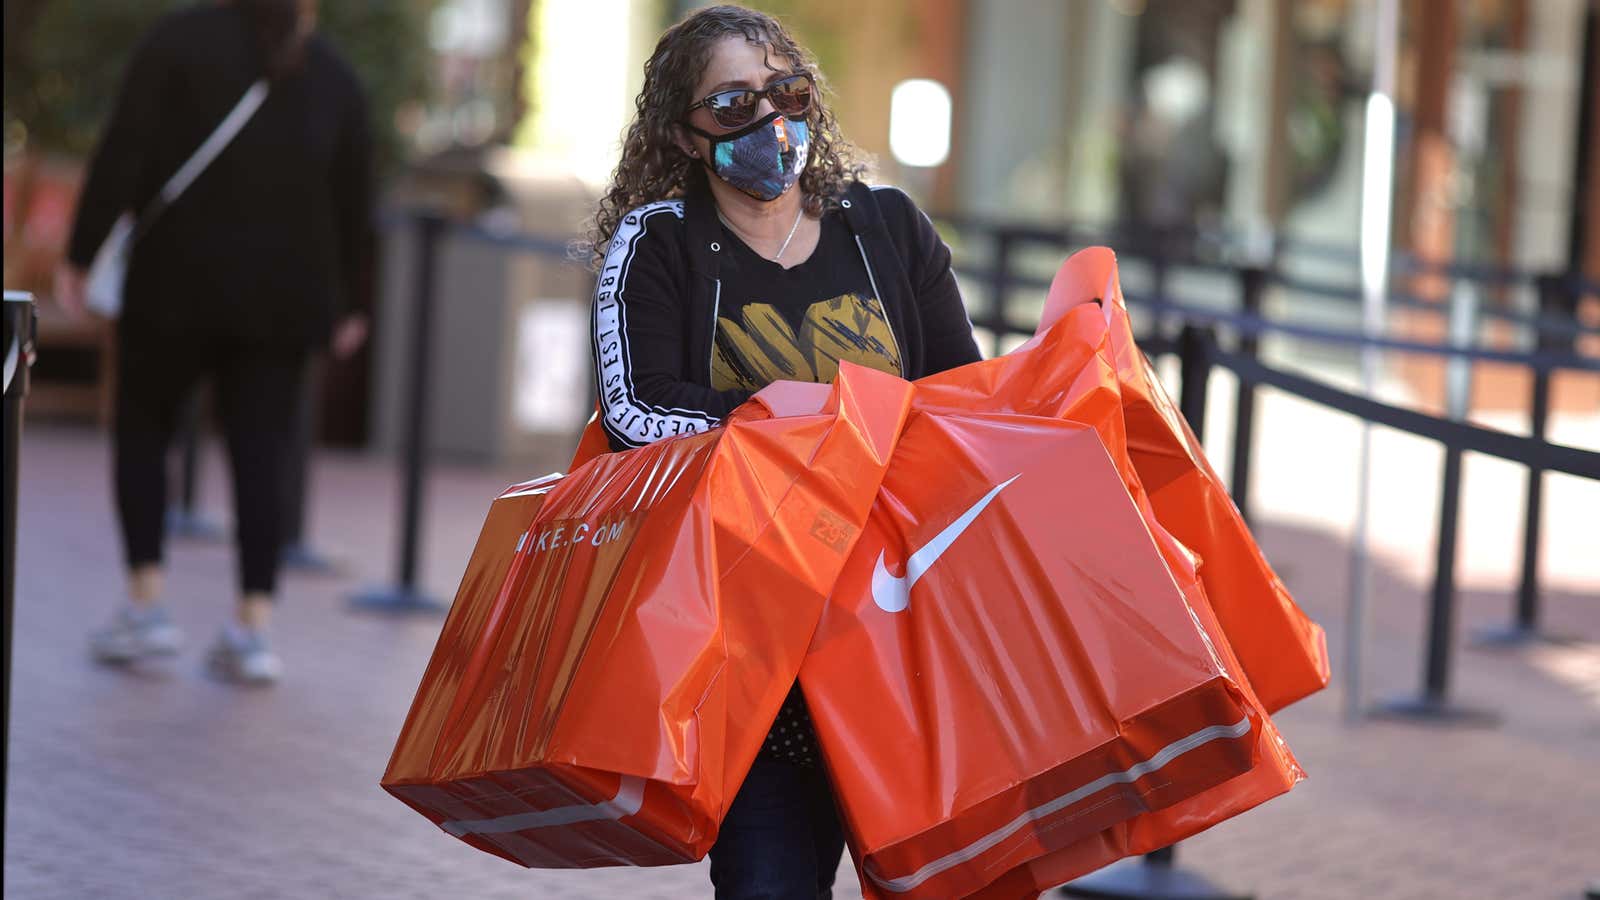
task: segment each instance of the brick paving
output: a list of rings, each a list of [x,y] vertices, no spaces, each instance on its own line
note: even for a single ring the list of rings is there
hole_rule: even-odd
[[[348,612],[343,597],[390,572],[397,516],[394,466],[372,456],[324,453],[315,462],[312,535],[347,563],[342,576],[288,575],[276,631],[289,673],[276,689],[238,691],[202,676],[199,654],[227,613],[234,555],[224,544],[178,543],[171,547],[170,599],[189,634],[189,649],[174,662],[122,673],[93,666],[84,655],[84,633],[104,615],[121,590],[107,479],[107,442],[93,430],[30,425],[22,453],[12,748],[4,884],[7,897],[271,898],[276,897],[688,898],[710,896],[703,864],[652,870],[526,871],[458,843],[383,793],[376,784],[438,629],[437,617],[398,619]],[[1288,795],[1182,845],[1179,861],[1264,898],[1575,898],[1600,871],[1600,539],[1594,535],[1595,486],[1563,482],[1552,488],[1547,621],[1579,642],[1515,651],[1459,650],[1455,660],[1454,696],[1502,715],[1498,727],[1463,730],[1341,718],[1339,685],[1278,717],[1312,779]],[[1337,489],[1317,478],[1318,502],[1282,468],[1305,461],[1289,449],[1296,440],[1343,446],[1293,425],[1295,411],[1270,405],[1262,448],[1258,493],[1263,545],[1303,604],[1328,627],[1337,661],[1342,662],[1346,558]],[[1374,696],[1416,688],[1431,513],[1402,514],[1432,504],[1436,453],[1424,478],[1407,462],[1389,475],[1406,502],[1380,490],[1376,569],[1366,670]],[[444,465],[435,469],[428,493],[424,580],[447,600],[493,493],[534,470],[494,471]],[[1469,468],[1469,520],[1464,536],[1462,634],[1507,614],[1509,575],[1493,548],[1516,544],[1516,515],[1472,515],[1484,490],[1495,496],[1515,471],[1475,476]],[[205,487],[211,509],[225,509],[220,458],[210,456]],[[836,897],[860,896],[848,867]],[[1396,445],[1386,460],[1413,452]]]

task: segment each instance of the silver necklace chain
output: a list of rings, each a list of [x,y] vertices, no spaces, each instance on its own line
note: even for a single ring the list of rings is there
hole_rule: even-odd
[[[804,215],[804,205],[802,204],[787,236],[774,256],[769,259],[773,262],[778,262],[791,243],[797,232],[800,223]],[[722,223],[742,237],[746,234],[725,217],[719,208],[716,214]]]

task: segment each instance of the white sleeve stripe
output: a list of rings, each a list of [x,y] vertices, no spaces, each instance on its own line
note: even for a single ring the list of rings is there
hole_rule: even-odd
[[[701,411],[653,406],[639,402],[634,389],[623,298],[628,272],[650,216],[668,211],[682,218],[682,200],[671,200],[648,205],[632,211],[623,217],[611,242],[597,283],[592,319],[594,356],[603,428],[628,446],[640,446],[662,437],[703,431],[715,426],[719,420]]]
[[[639,215],[639,222],[634,234],[630,234],[626,253],[622,261],[616,283],[616,291],[619,308],[618,312],[622,326],[619,330],[619,336],[622,346],[623,365],[627,368],[629,377],[624,381],[628,399],[636,406],[657,413],[678,413],[693,417],[708,418],[714,423],[715,419],[707,416],[703,411],[686,408],[671,408],[645,404],[639,401],[634,393],[631,377],[631,356],[628,351],[628,336],[626,328],[626,308],[621,306],[621,294],[625,286],[626,274],[635,254],[638,241],[642,239],[647,227],[646,217],[664,210],[670,210],[682,219],[682,200],[668,200],[646,205],[633,211]]]
[[[621,344],[621,360],[626,376],[622,382],[626,397],[633,406],[657,415],[678,415],[707,422],[707,427],[713,427],[719,420],[701,410],[677,407],[665,407],[644,403],[638,400],[631,378],[631,354],[628,347],[629,338],[626,326],[626,305],[621,301],[628,270],[635,255],[638,241],[642,240],[647,224],[644,220],[647,216],[667,208],[682,218],[682,200],[662,201],[639,209],[641,215],[637,233],[630,236],[627,253],[622,263],[616,286],[617,311],[620,324],[618,334]]]

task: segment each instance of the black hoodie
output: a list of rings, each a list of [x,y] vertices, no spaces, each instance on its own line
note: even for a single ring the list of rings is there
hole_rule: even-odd
[[[648,204],[624,214],[611,240],[598,278],[592,316],[594,357],[601,419],[613,451],[642,446],[660,438],[710,429],[751,395],[744,390],[715,390],[710,386],[713,346],[721,289],[719,270],[727,248],[705,178],[694,178],[687,197]],[[839,202],[869,278],[902,353],[904,375],[912,380],[981,359],[952,269],[950,252],[928,219],[902,190],[854,183]]]

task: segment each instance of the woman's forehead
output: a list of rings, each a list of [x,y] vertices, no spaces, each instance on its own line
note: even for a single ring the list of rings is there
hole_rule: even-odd
[[[777,73],[794,71],[793,62],[764,44],[753,44],[740,35],[729,35],[713,44],[708,55],[706,65],[698,82],[696,94],[700,95],[732,87],[759,87],[764,85]]]

